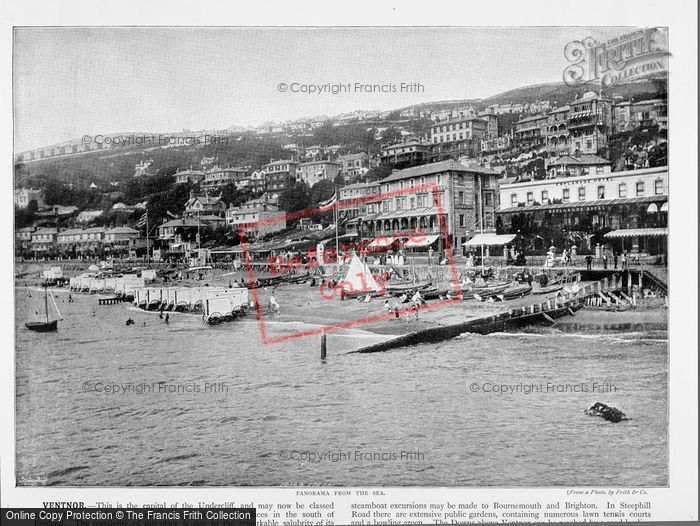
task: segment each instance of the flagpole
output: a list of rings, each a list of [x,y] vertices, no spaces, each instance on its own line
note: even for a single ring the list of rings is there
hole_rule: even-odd
[[[335,198],[334,208],[335,224],[335,233],[336,249],[336,253],[337,271],[339,271],[339,259],[340,255],[339,248],[338,222],[338,210],[337,205],[338,203],[337,188],[335,188],[334,196]]]
[[[150,261],[150,253],[149,232],[148,213],[148,209],[146,207],[146,241],[147,255],[146,253],[147,263],[151,262]]]

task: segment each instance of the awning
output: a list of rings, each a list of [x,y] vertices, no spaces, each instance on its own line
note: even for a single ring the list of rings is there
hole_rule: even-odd
[[[391,246],[397,238],[396,236],[386,236],[380,237],[375,238],[372,242],[367,245],[367,248],[373,249],[376,248],[387,248]]]
[[[651,203],[647,208],[647,213],[656,213],[659,211],[658,207],[655,203]]]
[[[622,229],[609,232],[604,235],[605,238],[611,239],[635,237],[660,237],[668,235],[668,228],[643,228],[639,229]]]
[[[660,209],[661,212],[668,212],[668,202],[664,202]]]
[[[494,234],[477,234],[471,239],[463,244],[463,246],[477,246],[486,245],[490,246],[499,245],[505,245],[511,243],[516,238],[515,234],[502,235]]]
[[[430,245],[438,239],[439,235],[432,235],[428,236],[414,236],[410,237],[408,241],[403,245],[406,247],[424,247]]]
[[[243,250],[241,246],[235,246],[237,247],[227,248],[221,248],[213,249],[209,252],[212,254],[224,254],[241,253]]]
[[[587,201],[574,201],[550,204],[546,205],[535,205],[519,206],[504,208],[498,211],[497,214],[512,213],[525,213],[548,210],[565,212],[570,211],[575,211],[584,208],[602,209],[612,206],[623,206],[645,204],[654,202],[661,203],[668,197],[663,195],[661,196],[651,196],[627,198],[606,199]]]

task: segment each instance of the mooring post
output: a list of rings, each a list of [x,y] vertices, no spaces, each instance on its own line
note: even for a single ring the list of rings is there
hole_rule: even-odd
[[[327,350],[327,337],[326,332],[323,332],[321,336],[321,360],[326,360]]]
[[[632,292],[632,274],[630,270],[627,270],[627,292],[630,296]]]

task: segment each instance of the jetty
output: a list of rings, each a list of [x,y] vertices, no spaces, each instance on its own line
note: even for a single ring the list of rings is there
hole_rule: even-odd
[[[123,296],[114,296],[116,297],[103,298],[99,298],[98,301],[98,305],[110,305],[129,301],[129,299]]]
[[[619,302],[625,284],[621,276],[614,275],[586,285],[572,287],[568,292],[560,293],[555,297],[536,303],[506,310],[500,313],[468,319],[462,322],[423,329],[351,351],[348,353],[375,353],[425,343],[433,343],[448,340],[464,333],[488,334],[540,323],[553,323],[556,318],[574,314],[590,300],[595,298],[613,303],[613,297]]]

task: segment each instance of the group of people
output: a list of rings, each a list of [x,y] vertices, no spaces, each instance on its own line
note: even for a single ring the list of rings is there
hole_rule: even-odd
[[[627,253],[623,252],[619,255],[613,251],[612,258],[613,269],[617,270],[620,263],[622,270],[627,270],[629,267],[629,257]],[[608,251],[603,251],[601,258],[602,259],[603,269],[608,269],[610,263],[610,257],[607,252]],[[591,270],[593,262],[594,256],[588,255],[585,257],[587,270]]]
[[[397,299],[400,301],[386,299],[384,305],[385,308],[388,313],[393,313],[395,318],[399,318],[401,313],[401,309],[398,305],[408,302],[409,306],[404,310],[408,311],[407,322],[411,312],[415,313],[416,319],[417,320],[420,307],[426,303],[426,302],[418,290],[409,299],[407,294],[402,295]]]

